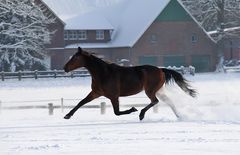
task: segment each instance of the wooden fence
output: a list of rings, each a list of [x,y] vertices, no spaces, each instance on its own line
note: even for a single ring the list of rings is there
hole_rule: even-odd
[[[1,80],[4,81],[6,79],[18,79],[20,82],[23,79],[28,78],[32,78],[36,79],[43,78],[51,78],[68,77],[72,77],[70,78],[79,77],[83,77],[90,76],[89,72],[87,70],[83,69],[79,70],[76,70],[69,73],[67,73],[62,70],[58,70],[42,71],[27,71],[9,72],[0,72]]]
[[[89,72],[85,69],[80,69],[82,70],[76,70],[69,73],[67,73],[62,70],[58,70],[42,71],[27,71],[9,72],[0,72],[1,80],[3,81],[7,79],[17,79],[20,81],[23,79],[28,78],[32,78],[36,79],[43,78],[51,78],[68,77],[72,77],[70,78],[79,77],[83,77],[90,76]],[[195,69],[193,66],[185,67],[184,66],[178,67],[173,66],[173,67],[170,66],[166,68],[175,70],[181,73],[181,74],[185,74],[190,73],[188,74],[194,75],[195,73]]]
[[[240,66],[224,66],[223,68],[225,73],[228,72],[240,72]]]
[[[61,112],[64,112],[64,109],[69,109],[75,107],[72,105],[68,106],[64,105],[64,100],[62,97],[61,100],[61,104],[55,105],[52,103],[48,103],[44,105],[34,105],[16,106],[3,106],[3,102],[0,101],[0,115],[2,110],[12,110],[29,109],[47,109],[49,115],[53,115],[54,113],[54,109],[61,109]],[[100,109],[100,112],[102,115],[106,113],[106,109],[109,107],[111,107],[111,105],[107,105],[106,102],[102,102],[101,100],[100,104],[96,105],[85,105],[82,107],[80,108],[89,108]],[[125,105],[121,105],[121,107],[144,107],[148,105],[149,104],[123,104]],[[156,105],[153,108],[153,110],[156,114],[158,111],[158,105]],[[42,101],[21,101],[21,103],[34,102],[44,102]],[[67,100],[69,100],[70,99],[65,99]],[[10,102],[5,102],[8,103]],[[71,100],[73,100],[72,98]]]
[[[169,66],[165,68],[172,69],[179,72],[184,75],[185,74],[189,74],[194,76],[195,74],[195,67],[191,66],[187,67],[182,66],[180,67],[173,66]]]

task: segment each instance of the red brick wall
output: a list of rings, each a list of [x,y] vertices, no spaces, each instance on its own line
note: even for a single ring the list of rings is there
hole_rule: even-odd
[[[158,22],[156,21],[149,27],[135,45],[132,50],[134,64],[138,64],[138,56],[159,56],[158,63],[159,65],[163,65],[162,57],[165,55],[182,55],[186,56],[187,65],[191,65],[191,55],[210,55],[211,59],[211,70],[214,70],[216,62],[216,45],[203,31],[195,22]],[[191,38],[193,33],[198,35],[198,42],[192,43]],[[157,39],[155,43],[151,43],[150,38],[152,34],[157,34]]]
[[[235,38],[231,37],[233,38],[229,38],[225,40],[224,45],[224,52],[225,60],[236,59],[240,60],[240,40],[239,38]]]

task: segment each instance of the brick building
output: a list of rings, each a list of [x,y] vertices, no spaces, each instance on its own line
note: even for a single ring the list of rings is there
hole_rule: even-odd
[[[217,57],[216,43],[212,39],[183,6],[179,0],[123,0],[115,4],[108,6],[96,8],[83,14],[80,9],[73,13],[65,11],[67,6],[73,6],[74,1],[44,0],[38,0],[38,2],[43,4],[53,16],[56,16],[56,23],[49,28],[57,30],[53,36],[51,44],[47,46],[49,54],[51,58],[51,69],[61,69],[71,55],[77,51],[77,47],[80,46],[86,50],[91,51],[109,61],[116,62],[123,60],[129,60],[132,65],[150,64],[158,66],[186,66],[191,65],[195,66],[198,72],[213,71],[216,65]],[[79,1],[75,0],[76,5],[82,6]]]

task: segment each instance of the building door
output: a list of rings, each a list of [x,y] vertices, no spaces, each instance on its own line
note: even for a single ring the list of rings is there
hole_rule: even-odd
[[[163,59],[163,63],[165,67],[172,66],[180,67],[181,66],[185,66],[186,65],[185,61],[185,57],[183,56],[164,56]]]
[[[158,58],[155,56],[140,56],[139,59],[139,64],[142,65],[147,65],[145,64],[157,66],[157,62]]]
[[[210,56],[208,55],[194,55],[196,56],[192,56],[192,66],[194,66],[196,70],[196,72],[206,72],[210,70]]]

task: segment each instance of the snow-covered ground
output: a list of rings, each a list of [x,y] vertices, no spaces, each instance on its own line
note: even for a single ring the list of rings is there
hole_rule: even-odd
[[[0,154],[5,155],[9,154],[34,155],[41,154],[58,155],[62,154],[66,155],[79,154],[129,155],[134,154],[163,155],[180,154],[189,155],[196,154],[227,155],[232,154],[236,155],[240,154],[240,73],[234,73],[220,74],[214,73],[206,73],[193,76],[185,76],[188,80],[192,81],[192,86],[198,90],[198,98],[194,99],[186,95],[175,85],[169,86],[165,88],[166,94],[171,98],[181,115],[181,120],[177,120],[169,107],[160,102],[158,113],[154,113],[151,109],[147,112],[143,121],[138,120],[138,112],[128,115],[116,117],[113,113],[112,108],[107,108],[106,115],[101,115],[99,109],[80,108],[70,120],[64,120],[63,117],[70,109],[64,109],[64,113],[59,109],[54,109],[54,115],[48,116],[48,109],[8,110],[3,109],[0,113]],[[90,90],[91,78],[60,78],[58,79],[49,79],[29,80],[23,79],[23,81],[12,80],[0,81],[0,98],[3,107],[10,106],[37,105],[47,105],[50,101],[56,105],[60,105],[60,99],[82,99]],[[149,103],[143,92],[132,97],[126,97],[120,99],[121,104]],[[98,104],[104,100],[109,106],[111,104],[105,97],[94,101],[88,104]],[[64,100],[64,105],[73,105],[77,103],[77,100]],[[125,109],[129,107],[121,107],[121,109]],[[32,101],[30,102],[21,102],[23,101]]]

